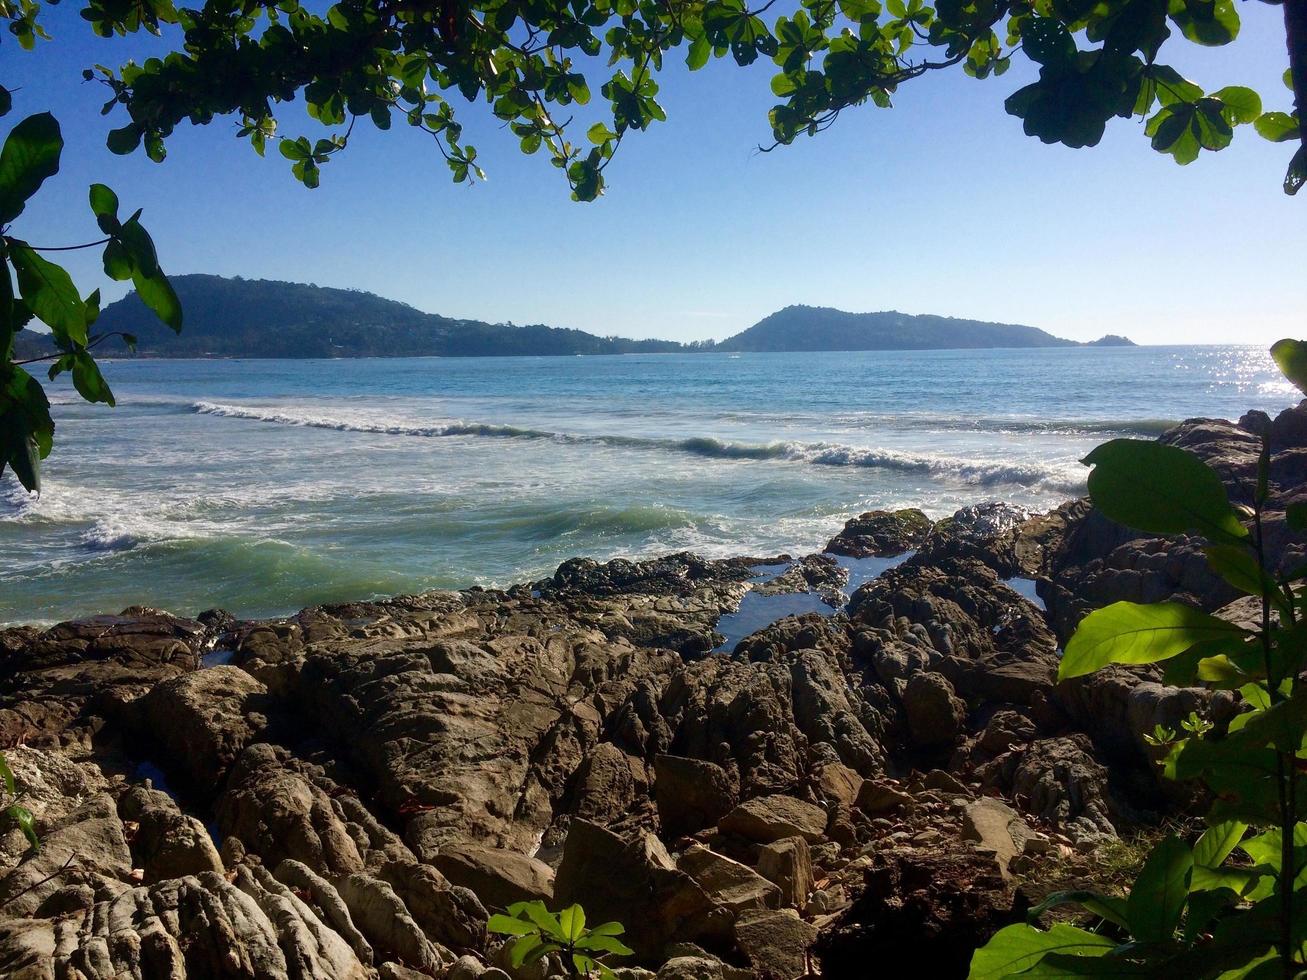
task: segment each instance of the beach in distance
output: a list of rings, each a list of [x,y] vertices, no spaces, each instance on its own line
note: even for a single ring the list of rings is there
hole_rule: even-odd
[[[686,550],[710,557],[816,552],[851,516],[875,508],[920,507],[933,518],[988,499],[1044,510],[1084,491],[1084,454],[1113,435],[1149,438],[1194,415],[1236,418],[1252,407],[1274,412],[1297,399],[1262,347],[1197,346],[785,353],[636,354],[617,357],[425,358],[338,360],[115,360],[103,368],[120,402],[114,410],[82,403],[67,384],[51,388],[61,448],[47,461],[44,493],[29,497],[8,474],[0,484],[0,546],[7,557],[0,622],[48,622],[145,603],[190,614],[217,605],[245,617],[287,614],[310,604],[473,585],[503,586],[548,575],[568,557],[646,556]]]

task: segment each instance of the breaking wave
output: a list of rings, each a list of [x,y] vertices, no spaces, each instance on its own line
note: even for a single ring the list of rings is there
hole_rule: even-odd
[[[1017,485],[1076,493],[1084,488],[1084,469],[1077,464],[1050,462],[981,462],[941,454],[915,453],[831,443],[780,442],[764,444],[734,442],[706,436],[674,439],[613,435],[563,433],[498,424],[451,420],[425,425],[393,421],[294,413],[251,407],[199,402],[190,405],[194,413],[283,425],[392,436],[435,438],[460,436],[549,440],[570,444],[595,444],[644,450],[681,452],[713,459],[752,461],[778,460],[826,466],[849,466],[918,474],[978,486]]]

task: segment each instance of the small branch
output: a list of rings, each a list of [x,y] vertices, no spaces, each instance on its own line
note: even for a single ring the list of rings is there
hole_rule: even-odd
[[[34,251],[43,252],[58,252],[79,250],[96,247],[109,243],[113,238],[107,237],[100,240],[77,245],[52,247],[54,246],[36,246],[28,244],[27,247]]]
[[[43,878],[31,884],[0,903],[0,909],[66,872],[74,864],[75,854],[70,854],[63,865]]]
[[[52,354],[21,360],[17,360],[10,363],[19,366],[55,360],[71,352],[62,350]],[[127,337],[126,332],[115,331],[94,337],[82,349],[86,351],[90,351],[106,340],[115,337]]]

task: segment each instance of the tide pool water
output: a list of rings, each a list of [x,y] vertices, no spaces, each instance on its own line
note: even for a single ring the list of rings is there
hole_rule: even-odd
[[[241,616],[278,615],[312,604],[447,587],[503,585],[544,576],[569,556],[644,556],[684,549],[712,556],[818,551],[848,517],[871,508],[917,506],[936,517],[991,498],[1043,509],[1083,491],[1086,469],[1078,462],[1095,444],[1117,435],[1150,437],[1188,416],[1237,417],[1251,407],[1275,412],[1298,400],[1261,347],[1151,347],[1029,350],[304,361],[122,360],[104,365],[119,407],[88,406],[64,383],[51,386],[58,435],[40,499],[25,494],[8,472],[0,480],[0,622],[52,621],[144,603],[187,614],[219,605]]]

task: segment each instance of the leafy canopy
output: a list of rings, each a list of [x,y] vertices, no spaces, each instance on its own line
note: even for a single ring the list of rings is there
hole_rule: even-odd
[[[1307,26],[1286,21],[1295,62],[1285,82],[1297,91],[1297,111],[1264,106],[1261,95],[1239,84],[1207,89],[1164,63],[1164,47],[1178,39],[1205,46],[1225,45],[1237,38],[1241,19],[1231,0],[921,0],[717,0],[341,0],[329,6],[290,0],[207,0],[200,6],[175,6],[172,0],[86,0],[82,15],[98,35],[161,32],[176,46],[166,57],[86,71],[111,89],[106,114],[121,106],[127,118],[107,138],[112,151],[126,154],[140,147],[155,161],[165,158],[165,141],[183,120],[204,125],[223,115],[239,119],[239,133],[262,155],[271,139],[304,185],[317,186],[322,166],[344,146],[360,117],[385,130],[400,122],[431,136],[457,182],[484,176],[474,147],[463,142],[455,104],[480,102],[512,129],[525,153],[545,152],[580,200],[592,200],[604,191],[604,171],[626,136],[665,119],[656,78],[668,57],[678,57],[696,71],[713,59],[772,63],[771,148],[827,128],[846,109],[869,102],[887,108],[899,86],[930,72],[957,66],[975,78],[1003,75],[1016,57],[1037,65],[1038,80],[1011,93],[1005,104],[1031,137],[1076,148],[1097,145],[1112,117],[1140,117],[1151,146],[1183,164],[1229,145],[1238,126],[1251,125],[1268,140],[1304,143],[1302,116],[1307,100]],[[41,35],[39,0],[0,0],[0,9],[22,46],[31,47]],[[331,134],[318,139],[280,133],[279,107],[297,98]],[[1307,175],[1307,148],[1296,148],[1284,186],[1294,193]]]

